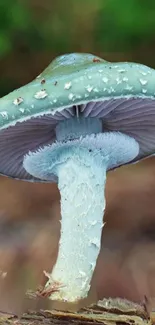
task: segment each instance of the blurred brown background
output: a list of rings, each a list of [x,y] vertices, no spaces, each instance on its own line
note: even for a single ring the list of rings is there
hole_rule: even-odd
[[[30,81],[44,69],[55,56],[69,52],[89,52],[100,56],[110,61],[135,61],[155,67],[155,2],[150,0],[106,0],[64,0],[43,0],[0,0],[0,95],[2,96]],[[92,283],[93,295],[99,298],[111,296],[119,296],[138,301],[143,301],[144,295],[155,296],[155,158],[151,158],[138,164],[124,167],[108,173],[106,192],[107,203],[105,218],[106,224],[103,230],[102,248]],[[59,193],[55,184],[33,184],[11,180],[1,176],[0,181],[0,270],[1,274],[0,291],[0,310],[15,311],[19,312],[27,307],[35,306],[33,301],[28,302],[24,300],[26,289],[34,289],[40,284],[44,282],[43,270],[51,270],[56,258],[59,236],[60,224]],[[35,308],[39,308],[39,302]]]

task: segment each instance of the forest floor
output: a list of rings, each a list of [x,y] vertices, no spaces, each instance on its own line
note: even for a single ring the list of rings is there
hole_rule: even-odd
[[[95,324],[114,325],[151,325],[155,324],[155,314],[152,310],[151,313],[147,308],[147,304],[141,304],[141,305],[125,300],[117,298],[118,299],[104,299],[100,301],[96,304],[92,305],[88,308],[84,308],[77,312],[71,312],[52,310],[41,310],[37,312],[29,311],[23,314],[20,318],[15,315],[2,312],[0,314],[0,325],[57,325],[67,325],[74,324],[78,325],[81,324],[86,325],[90,324],[97,325]]]

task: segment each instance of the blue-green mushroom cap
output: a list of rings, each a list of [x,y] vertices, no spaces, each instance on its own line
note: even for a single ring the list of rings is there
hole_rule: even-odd
[[[23,160],[25,155],[30,151],[35,151],[41,147],[51,144],[56,140],[55,130],[58,123],[63,120],[72,118],[78,114],[85,118],[99,118],[102,122],[103,132],[118,131],[133,137],[138,143],[140,148],[139,153],[135,160],[139,160],[155,153],[155,70],[141,64],[124,62],[116,63],[111,63],[104,60],[91,54],[79,54],[75,53],[61,56],[57,58],[34,80],[28,84],[14,91],[0,99],[0,173],[7,176],[19,179],[34,181],[32,180],[40,181],[27,173],[23,166]]]

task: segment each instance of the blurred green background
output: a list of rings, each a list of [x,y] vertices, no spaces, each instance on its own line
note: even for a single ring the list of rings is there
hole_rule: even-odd
[[[1,96],[31,80],[42,70],[46,67],[55,56],[69,52],[91,52],[112,61],[120,61],[124,60],[140,62],[155,67],[155,0],[48,0],[0,0],[0,69],[1,73],[0,88],[0,96]]]
[[[130,61],[139,62],[155,68],[155,0],[0,0],[0,97],[30,81],[34,78],[58,55],[70,52],[88,52],[102,57],[109,61]],[[107,204],[106,208],[104,233],[101,254],[93,284],[100,298],[104,296],[119,296],[142,301],[144,296],[155,296],[155,163],[155,157],[138,164],[127,166],[108,173],[106,189]],[[2,286],[0,282],[0,310],[22,310],[26,290],[32,287],[31,272],[34,279],[34,288],[40,284],[46,284],[43,275],[43,269],[50,271],[55,262],[59,237],[60,221],[59,193],[55,184],[36,184],[11,180],[1,176],[0,181],[0,270],[9,272]]]

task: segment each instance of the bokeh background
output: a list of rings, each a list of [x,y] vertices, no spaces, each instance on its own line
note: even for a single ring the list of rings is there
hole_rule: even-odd
[[[155,68],[155,0],[149,0],[32,0],[0,0],[0,97],[32,80],[48,65],[55,56],[66,53],[75,52],[86,52],[93,53],[109,61],[133,61],[142,63]],[[112,296],[118,296],[142,302],[145,296],[155,296],[155,158],[151,158],[138,164],[124,167],[108,173],[106,189],[106,196],[107,202],[105,218],[106,224],[103,230],[102,247],[95,273],[92,282],[92,295],[93,299]],[[31,184],[0,177],[0,272],[1,276],[0,287],[0,310],[15,312],[21,312],[27,308],[44,306],[42,301],[28,300],[25,296],[26,289],[34,289],[40,284],[44,284],[46,280],[43,275],[43,270],[51,270],[57,255],[60,225],[59,193],[55,184]],[[45,300],[44,307],[50,307]]]

